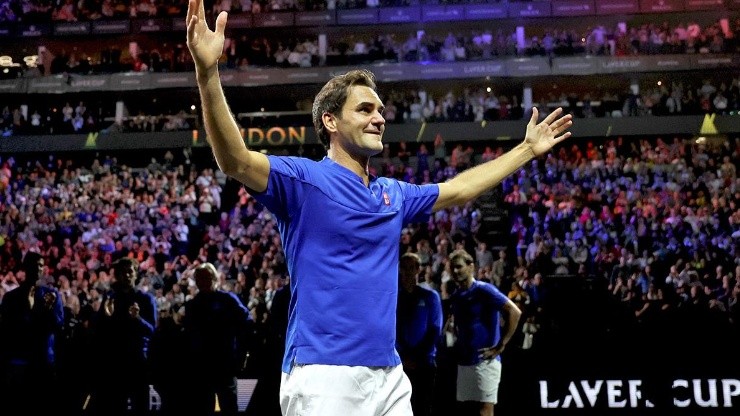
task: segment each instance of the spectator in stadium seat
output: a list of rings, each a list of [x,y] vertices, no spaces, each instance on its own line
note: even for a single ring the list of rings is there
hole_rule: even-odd
[[[522,143],[502,157],[464,172],[442,184],[418,186],[387,178],[377,178],[369,174],[369,158],[383,151],[382,136],[385,129],[384,106],[377,93],[373,74],[362,69],[333,77],[317,95],[313,107],[313,118],[318,137],[329,151],[327,157],[318,163],[307,159],[272,156],[248,149],[230,112],[220,83],[217,62],[222,53],[227,14],[223,12],[217,17],[214,32],[208,28],[202,0],[190,0],[187,16],[187,43],[196,65],[196,75],[207,133],[217,163],[224,172],[243,183],[257,200],[275,215],[287,257],[293,295],[281,387],[281,406],[285,415],[299,414],[310,405],[314,413],[323,415],[368,414],[411,414],[409,381],[403,372],[398,354],[395,350],[394,305],[398,289],[396,280],[401,229],[409,223],[425,222],[434,211],[465,204],[493,187],[530,160],[547,152],[556,144],[570,136],[571,115],[561,116],[560,108],[538,124],[538,112],[535,108]],[[377,386],[370,391],[355,388],[357,378]]]

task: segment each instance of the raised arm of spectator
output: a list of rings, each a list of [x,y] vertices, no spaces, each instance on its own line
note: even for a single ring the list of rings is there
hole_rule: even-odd
[[[203,118],[207,137],[219,167],[226,174],[240,181],[253,190],[262,192],[266,189],[269,170],[269,161],[265,155],[248,149],[242,137],[237,124],[227,104],[218,73],[218,62],[223,52],[224,40],[224,31],[227,21],[227,13],[222,11],[218,16],[215,23],[215,31],[209,29],[205,19],[203,0],[189,0],[186,22],[187,26],[187,44],[195,63],[197,83],[200,91]]]
[[[556,144],[570,137],[571,133],[566,131],[572,124],[572,116],[569,114],[559,117],[563,110],[559,107],[538,124],[538,108],[532,107],[532,116],[528,124],[524,141],[511,150],[500,157],[465,171],[446,182],[439,184],[439,196],[433,208],[434,211],[457,205],[461,205],[476,198],[495,186],[530,160],[547,152]]]

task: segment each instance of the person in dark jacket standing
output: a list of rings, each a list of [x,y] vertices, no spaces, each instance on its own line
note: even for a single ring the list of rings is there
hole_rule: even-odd
[[[98,357],[97,362],[108,376],[102,381],[93,386],[91,414],[102,416],[128,414],[141,415],[149,412],[150,389],[149,345],[157,325],[157,309],[153,294],[136,289],[136,283],[138,276],[138,261],[127,257],[118,260],[113,264],[114,280],[112,291],[104,295],[94,323],[94,352]]]
[[[424,288],[417,284],[420,267],[419,257],[413,253],[406,253],[401,256],[399,268],[399,291],[397,308],[396,343],[396,348],[401,358],[404,371],[410,380],[412,387],[411,405],[415,416],[426,416],[430,414],[436,376],[436,352],[442,329],[442,309],[440,297],[435,291]]]
[[[248,310],[235,294],[217,289],[218,281],[218,272],[212,263],[203,263],[195,268],[194,277],[198,291],[194,298],[186,302],[183,324],[190,351],[190,363],[194,374],[198,375],[191,385],[192,389],[189,393],[191,411],[196,415],[214,415],[215,401],[217,396],[221,415],[234,415],[238,414],[237,397],[237,376],[243,366],[251,319]]]
[[[56,385],[56,335],[61,331],[64,320],[64,315],[61,297],[56,289],[37,285],[45,265],[43,257],[35,252],[28,252],[23,259],[22,265],[25,272],[25,278],[19,286],[5,294],[0,305],[0,365],[2,380],[3,399],[0,405],[0,414],[50,414],[56,401],[49,397],[39,400],[39,393],[54,394],[58,389]]]

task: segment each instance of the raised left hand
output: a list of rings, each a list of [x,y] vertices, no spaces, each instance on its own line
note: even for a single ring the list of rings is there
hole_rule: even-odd
[[[532,107],[532,116],[527,126],[524,143],[530,147],[535,156],[540,156],[548,151],[556,144],[566,139],[571,136],[571,132],[565,132],[573,123],[571,113],[558,118],[563,112],[563,108],[558,108],[550,114],[541,122],[537,123],[539,113],[536,107]]]
[[[204,0],[189,0],[188,5],[186,21],[187,29],[187,45],[190,51],[198,73],[204,74],[210,70],[215,69],[222,54],[225,39],[224,32],[228,16],[226,12],[220,12],[216,20],[214,30],[209,29],[205,19]]]

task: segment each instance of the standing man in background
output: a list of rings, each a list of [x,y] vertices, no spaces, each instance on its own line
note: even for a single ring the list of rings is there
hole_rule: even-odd
[[[213,264],[207,262],[195,267],[194,277],[198,292],[192,299],[186,302],[183,324],[190,351],[189,363],[192,367],[194,378],[190,384],[191,388],[189,393],[190,411],[197,415],[213,415],[217,396],[221,415],[235,416],[238,412],[237,399],[237,377],[245,361],[246,347],[249,336],[251,319],[248,310],[235,294],[217,289],[219,278],[219,274]]]
[[[494,406],[498,400],[498,388],[501,378],[501,354],[516,331],[521,314],[518,307],[492,284],[475,280],[475,263],[473,257],[464,250],[455,250],[449,257],[453,278],[458,285],[458,289],[452,296],[452,311],[457,338],[455,349],[458,363],[457,388],[457,402],[477,402],[480,416],[494,416]],[[503,328],[499,325],[503,317]]]
[[[281,384],[281,408],[284,415],[362,416],[411,414],[411,386],[401,367],[401,360],[395,349],[395,330],[400,236],[402,228],[411,223],[426,222],[433,212],[474,200],[532,159],[543,154],[570,135],[571,115],[559,117],[563,109],[557,109],[538,123],[538,113],[535,108],[523,142],[501,157],[461,173],[445,183],[417,185],[370,174],[369,159],[383,150],[384,105],[377,93],[374,75],[367,70],[356,70],[334,77],[326,83],[314,100],[312,114],[317,136],[327,149],[327,157],[317,162],[306,158],[270,156],[248,149],[226,101],[219,77],[218,62],[223,53],[227,12],[221,12],[215,22],[215,31],[208,29],[203,0],[190,0],[186,19],[188,47],[193,57],[207,138],[222,172],[245,184],[252,196],[275,215],[286,255],[292,293]]]
[[[435,291],[424,288],[418,285],[418,277],[420,270],[420,261],[416,253],[406,253],[401,256],[399,268],[399,289],[397,309],[396,340],[396,349],[400,356],[404,371],[411,383],[412,388],[411,403],[414,416],[428,416],[430,413],[436,378],[436,352],[442,329],[442,309],[440,297]]]
[[[125,256],[113,263],[113,271],[114,281],[111,286],[112,290],[104,295],[101,306],[93,323],[93,341],[97,362],[105,367],[100,371],[102,379],[94,382],[91,406],[93,415],[105,416],[131,414],[142,415],[149,412],[150,385],[149,347],[156,327],[158,318],[155,298],[152,294],[136,288],[139,264],[137,260]]]
[[[64,314],[61,296],[55,288],[36,285],[42,275],[45,265],[43,257],[37,252],[27,252],[22,263],[25,277],[19,286],[5,294],[0,305],[0,370],[2,394],[0,404],[0,414],[50,414],[59,402],[55,396],[58,391],[56,369],[56,337],[61,332],[64,320]]]

